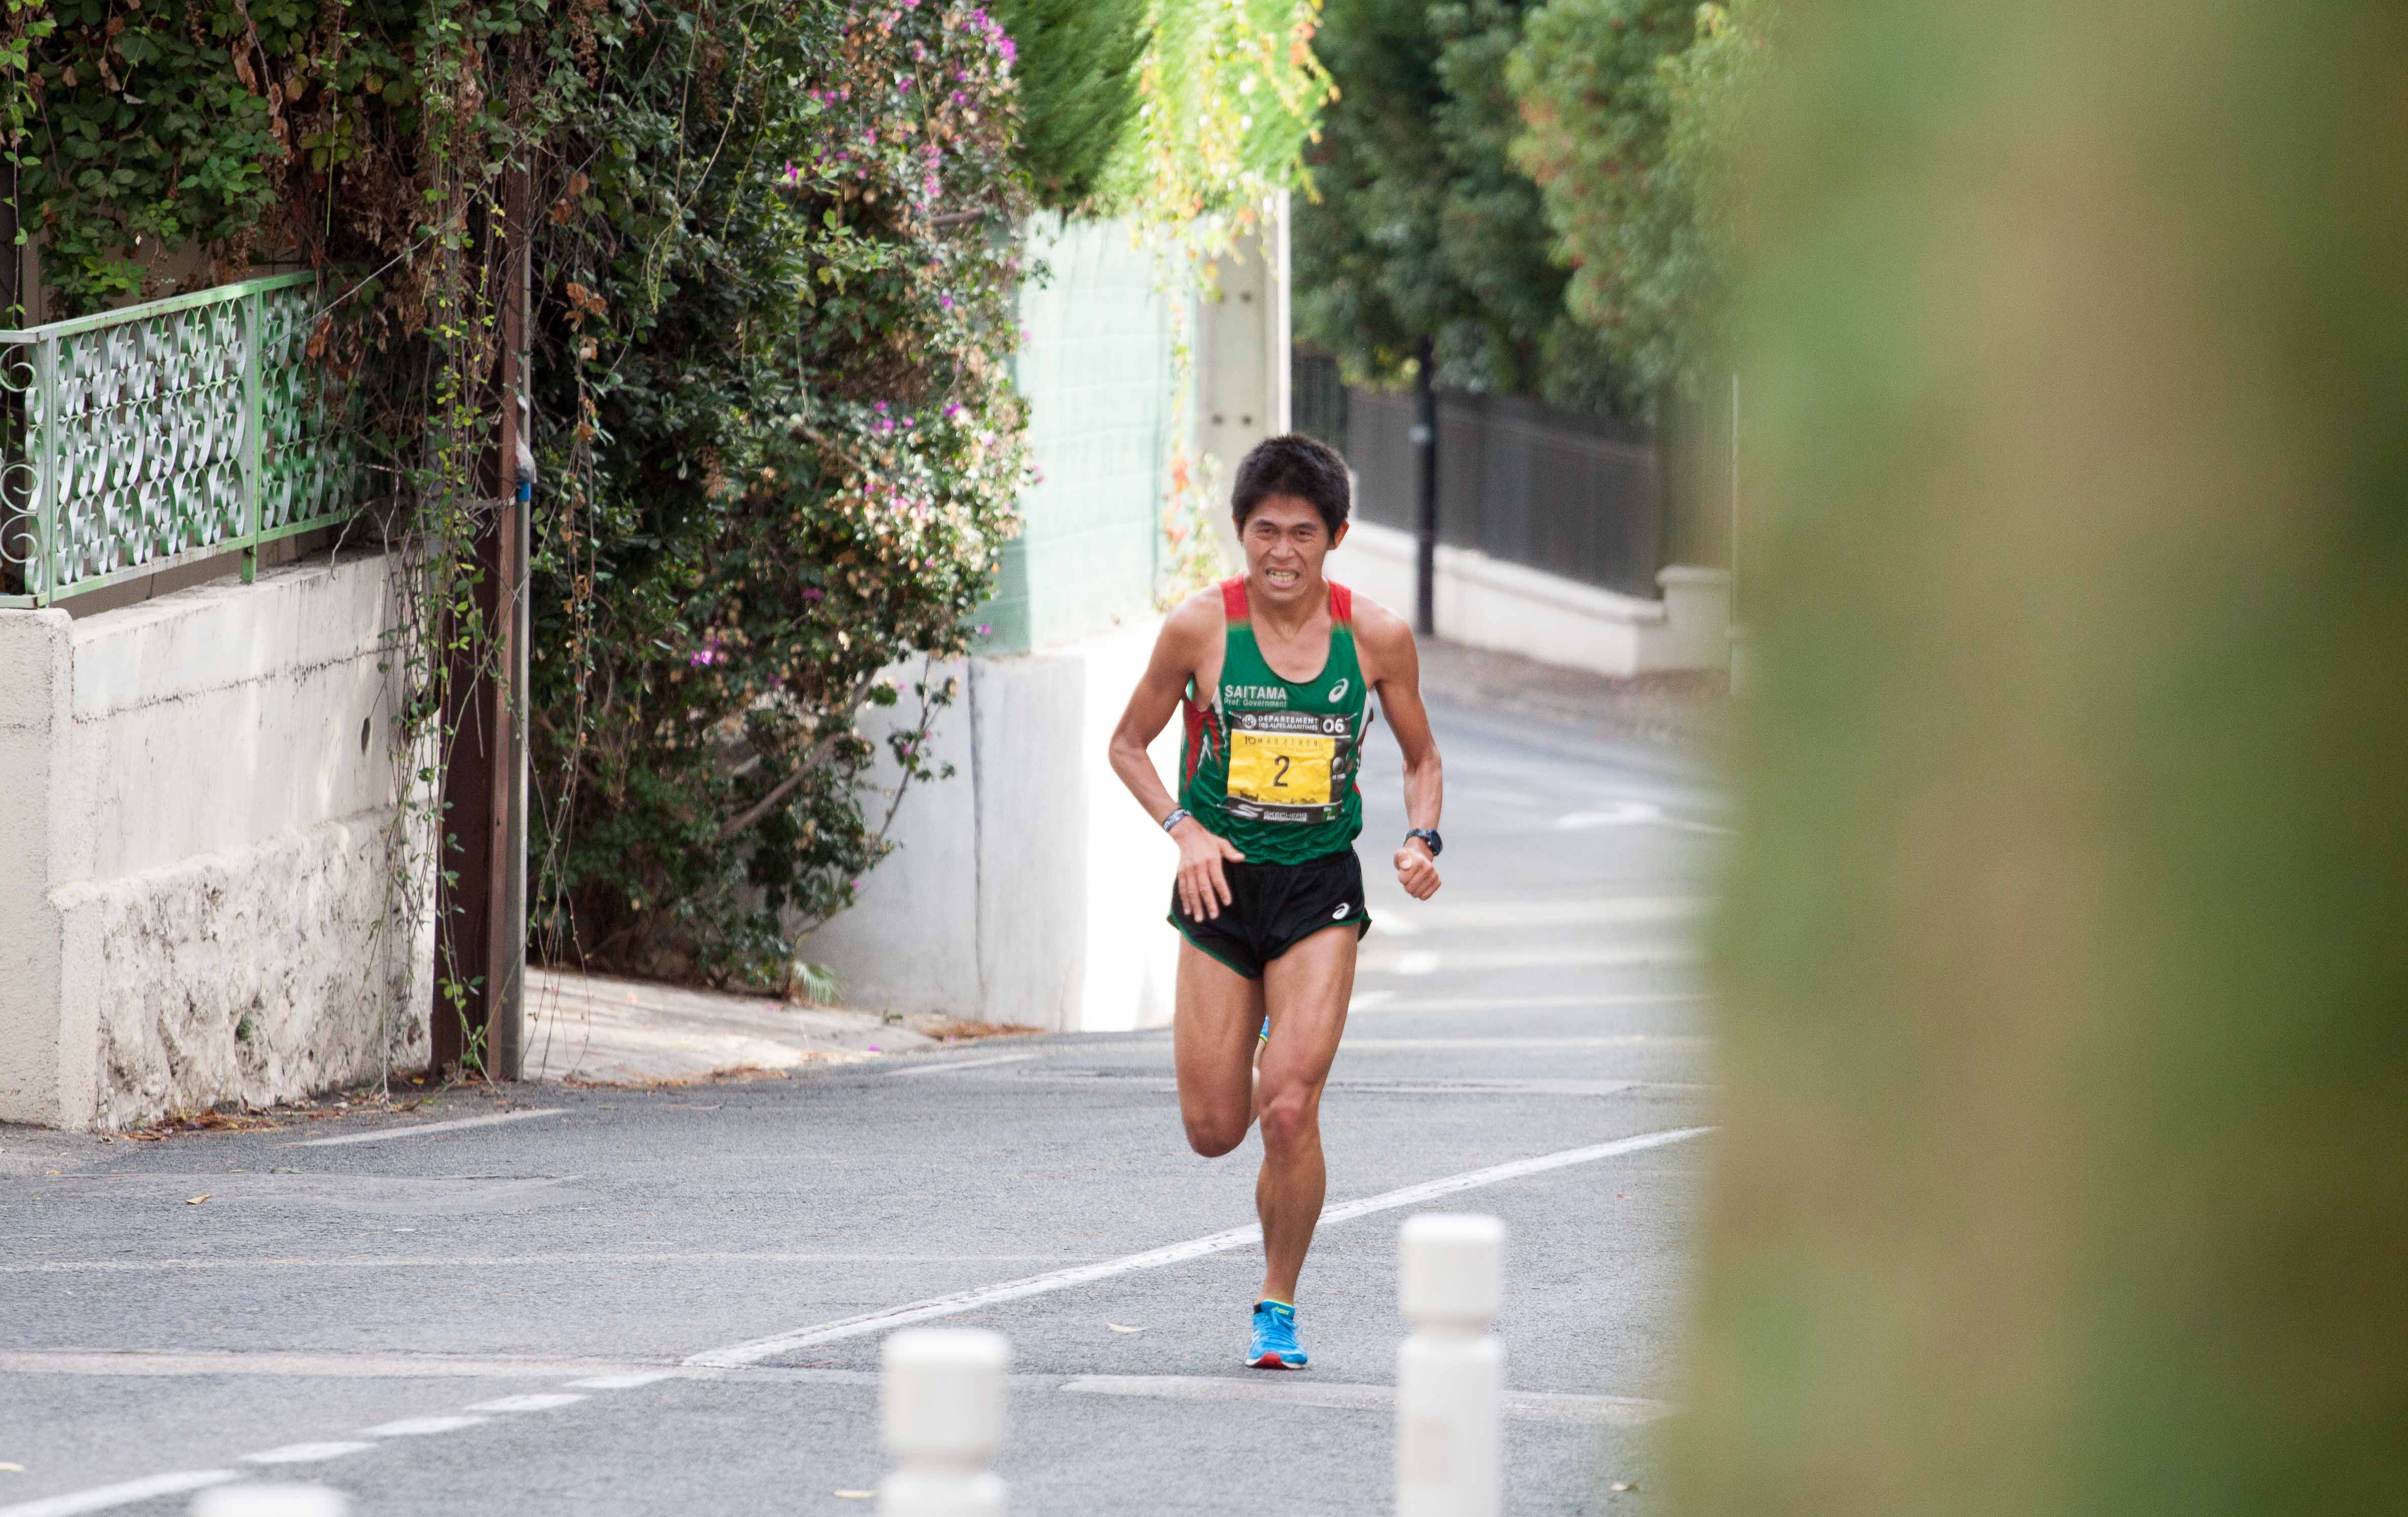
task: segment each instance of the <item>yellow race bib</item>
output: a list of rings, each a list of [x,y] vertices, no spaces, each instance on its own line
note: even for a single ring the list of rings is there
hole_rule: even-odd
[[[1268,804],[1297,806],[1326,806],[1332,801],[1332,767],[1339,742],[1332,737],[1288,733],[1267,733],[1240,729],[1232,732],[1227,783],[1228,795]]]

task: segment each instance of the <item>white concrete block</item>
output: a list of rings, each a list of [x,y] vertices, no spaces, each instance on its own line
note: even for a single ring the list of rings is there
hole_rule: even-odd
[[[72,670],[67,613],[55,610],[0,610],[0,1119],[56,1125],[61,1122],[61,1065],[56,993],[64,949],[62,923],[48,894],[54,844],[53,799],[58,787],[56,735],[68,724]]]
[[[799,952],[838,972],[849,1005],[1066,1029],[1125,1029],[1168,1023],[1177,939],[1164,922],[1174,852],[1109,769],[1105,743],[1149,654],[1160,621],[1150,617],[1093,638],[1027,655],[969,658],[956,666],[965,696],[939,719],[933,750],[958,769],[953,779],[913,787],[896,819],[897,850],[868,877],[858,904],[811,934]],[[1167,780],[1177,773],[1177,723],[1156,742],[1155,758]],[[905,706],[865,713],[865,731],[911,718]],[[891,765],[882,758],[873,782],[892,785]]]
[[[428,853],[401,804],[414,765],[396,762],[387,741],[397,676],[379,667],[396,610],[385,558],[365,557],[273,571],[255,584],[214,583],[69,623],[63,613],[0,613],[0,851],[30,864],[0,885],[11,931],[1,937],[0,1014],[0,1117],[66,1126],[121,1126],[227,1099],[259,1105],[423,1062],[432,923]]]
[[[1620,678],[1661,670],[1727,666],[1728,578],[1724,570],[1674,565],[1658,574],[1664,599],[1650,600],[1609,591],[1469,551],[1440,545],[1436,559],[1437,634],[1450,641]],[[1329,560],[1328,574],[1411,620],[1417,607],[1417,543],[1412,533],[1358,520]]]

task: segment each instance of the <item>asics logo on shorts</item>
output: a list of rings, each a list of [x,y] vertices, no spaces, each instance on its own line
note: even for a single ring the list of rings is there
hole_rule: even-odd
[[[1342,903],[1334,909],[1332,914],[1333,920],[1343,919],[1348,913],[1349,908],[1348,904]]]

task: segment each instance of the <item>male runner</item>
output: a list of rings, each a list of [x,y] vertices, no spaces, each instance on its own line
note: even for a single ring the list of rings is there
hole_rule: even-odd
[[[1302,1369],[1309,1360],[1295,1336],[1296,1286],[1325,1199],[1326,1173],[1317,1123],[1318,1102],[1344,1027],[1359,940],[1370,924],[1354,840],[1362,828],[1358,771],[1373,690],[1403,751],[1410,831],[1393,856],[1399,882],[1418,901],[1438,891],[1441,766],[1418,691],[1417,650],[1404,620],[1324,579],[1324,558],[1346,537],[1351,490],[1344,461],[1320,442],[1293,434],[1262,442],[1239,465],[1231,501],[1247,569],[1173,610],[1110,744],[1112,767],[1181,850],[1169,921],[1181,933],[1174,1033],[1178,1084],[1187,1139],[1197,1153],[1215,1158],[1237,1148],[1258,1118],[1265,1153],[1255,1190],[1267,1259],[1245,1363],[1255,1367]],[[1182,792],[1174,804],[1146,750],[1183,700],[1186,719]]]

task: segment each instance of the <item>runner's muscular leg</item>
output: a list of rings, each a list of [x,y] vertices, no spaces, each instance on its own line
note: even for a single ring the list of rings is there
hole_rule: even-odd
[[[1264,1229],[1266,1264],[1263,1296],[1291,1302],[1326,1195],[1326,1169],[1318,1127],[1318,1104],[1343,1031],[1355,967],[1359,929],[1351,923],[1326,928],[1300,941],[1267,966],[1263,986],[1272,1025],[1256,1084],[1255,1111],[1262,1127],[1265,1157],[1257,1183],[1257,1207]]]
[[[1178,1086],[1186,1136],[1194,1151],[1207,1157],[1220,1157],[1242,1144],[1253,1119],[1253,1055],[1264,1015],[1264,984],[1245,978],[1182,937],[1180,941],[1175,996],[1174,1046]]]

